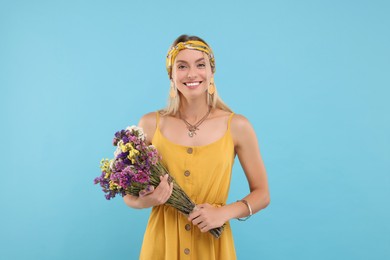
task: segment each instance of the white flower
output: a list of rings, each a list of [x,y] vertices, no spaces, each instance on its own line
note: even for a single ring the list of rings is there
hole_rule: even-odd
[[[116,159],[117,157],[122,151],[119,145],[118,145],[115,151],[114,150],[114,155]]]
[[[125,129],[131,131],[136,131],[142,133],[143,133],[143,132],[142,128],[138,127],[139,126],[131,125],[133,126],[129,126]]]
[[[113,165],[114,167],[114,160],[110,160],[110,166],[109,166],[111,170],[114,170]]]
[[[130,126],[129,126],[125,129],[131,132],[138,132],[139,138],[143,141],[145,141],[146,134],[144,133],[142,128],[134,125]]]

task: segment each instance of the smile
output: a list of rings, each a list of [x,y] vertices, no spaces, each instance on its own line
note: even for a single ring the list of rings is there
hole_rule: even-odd
[[[195,87],[201,84],[201,80],[200,82],[188,82],[183,84],[187,86],[190,87]]]

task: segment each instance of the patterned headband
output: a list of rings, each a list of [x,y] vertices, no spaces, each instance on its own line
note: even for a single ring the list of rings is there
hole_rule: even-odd
[[[171,76],[173,63],[177,55],[181,50],[186,49],[196,50],[204,52],[209,56],[210,63],[212,70],[213,74],[215,71],[215,60],[214,55],[210,47],[208,46],[204,43],[200,41],[191,40],[189,41],[184,42],[180,42],[175,46],[171,47],[169,51],[168,52],[166,60],[166,66],[169,78]]]

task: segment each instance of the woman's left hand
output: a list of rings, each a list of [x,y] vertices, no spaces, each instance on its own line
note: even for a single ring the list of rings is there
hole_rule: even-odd
[[[207,204],[202,204],[196,205],[197,209],[190,213],[188,219],[190,221],[195,225],[197,225],[201,231],[202,232],[206,232],[214,228],[220,227],[226,222],[225,220],[225,216],[223,208],[221,207],[218,208],[206,203]]]

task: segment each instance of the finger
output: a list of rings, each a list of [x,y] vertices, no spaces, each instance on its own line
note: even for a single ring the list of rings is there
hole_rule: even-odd
[[[172,194],[173,190],[173,183],[170,183],[167,190],[167,194],[168,198],[170,198]]]
[[[191,220],[194,225],[197,225],[204,221],[204,217],[200,214],[196,214]]]
[[[146,189],[147,194],[149,194],[153,192],[154,192],[155,189],[154,186],[148,186]]]
[[[206,226],[200,229],[202,233],[209,231],[209,228]]]
[[[171,196],[173,188],[173,186],[174,185],[170,184],[167,183],[166,187],[164,187],[165,190],[167,195],[170,196]]]
[[[170,196],[172,194],[173,190],[173,185],[174,187],[173,182],[171,182],[170,185]]]
[[[169,176],[167,173],[165,176],[164,174],[164,179],[167,185],[171,184],[169,182]]]
[[[167,183],[167,182],[163,182],[159,184],[162,184],[160,185],[159,186],[161,194],[161,196],[169,198],[171,195],[171,189],[170,184]]]
[[[194,219],[199,217],[200,213],[199,211],[192,211],[189,215],[188,220],[191,221]]]
[[[165,202],[167,202],[171,196],[169,193],[168,193],[166,197]]]
[[[160,182],[156,188],[156,189],[160,189],[158,190],[162,191],[168,188],[169,187],[167,183],[164,179],[164,178],[161,177],[161,181]]]
[[[169,184],[164,190],[164,194],[167,201],[170,197],[171,195],[171,188]]]
[[[198,227],[201,229],[205,229],[207,226],[208,225],[204,222],[200,222],[202,223],[199,223]]]
[[[146,192],[145,190],[141,190],[139,193],[139,197],[145,196]]]
[[[154,189],[154,186],[147,186],[143,191],[142,189],[139,193],[139,196],[145,196],[151,193],[153,193]]]
[[[167,175],[168,176],[167,174],[163,176],[160,176],[160,184],[163,185],[168,185]]]
[[[189,216],[188,214],[188,221],[191,221],[197,218],[198,216],[199,218],[199,214],[192,213],[191,212]]]
[[[192,222],[194,225],[198,225],[198,226],[202,223],[203,219],[200,217],[193,219]]]
[[[166,194],[168,198],[171,197],[173,190],[173,185],[172,183],[168,184],[167,182],[167,185],[165,189]]]
[[[161,181],[159,185],[157,186],[156,191],[156,197],[158,197],[161,204],[163,204],[167,202],[171,195],[171,188],[167,181],[166,176],[160,176]]]

